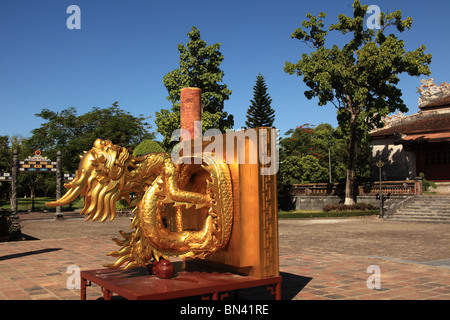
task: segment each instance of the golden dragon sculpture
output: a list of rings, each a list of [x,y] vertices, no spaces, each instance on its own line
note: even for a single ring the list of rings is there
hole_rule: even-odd
[[[115,263],[105,266],[116,269],[126,263],[124,269],[146,265],[153,259],[169,259],[169,255],[184,258],[202,258],[224,248],[227,244],[231,234],[233,215],[233,198],[230,171],[227,164],[207,156],[200,156],[203,164],[175,164],[168,153],[152,153],[138,157],[133,156],[126,148],[115,145],[108,140],[97,139],[91,150],[80,156],[80,163],[73,181],[64,185],[69,191],[60,199],[46,204],[50,206],[63,206],[73,201],[80,195],[84,197],[84,207],[81,212],[86,216],[86,220],[113,220],[116,215],[116,202],[124,197],[134,209],[134,217],[131,223],[133,231],[129,233],[120,231],[123,240],[113,239],[122,249],[107,254],[118,258]]]

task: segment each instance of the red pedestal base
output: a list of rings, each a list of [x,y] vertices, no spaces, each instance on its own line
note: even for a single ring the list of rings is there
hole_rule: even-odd
[[[104,300],[110,300],[114,293],[124,298],[131,300],[161,300],[200,296],[204,299],[221,300],[226,297],[229,291],[235,291],[235,294],[240,289],[262,286],[267,286],[270,293],[275,296],[276,301],[281,299],[281,276],[265,278],[257,278],[249,276],[243,276],[230,273],[191,271],[179,270],[172,279],[162,279],[153,275],[149,275],[145,268],[136,268],[127,271],[119,270],[100,269],[96,270],[81,271],[80,275],[81,279],[81,299],[86,300],[86,287],[94,283],[101,286],[103,294]]]

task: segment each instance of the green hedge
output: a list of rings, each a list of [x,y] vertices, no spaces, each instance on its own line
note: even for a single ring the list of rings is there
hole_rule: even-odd
[[[325,212],[344,212],[359,211],[376,210],[375,206],[369,203],[356,203],[352,205],[346,205],[342,203],[340,204],[333,204],[325,205],[322,210]]]
[[[364,216],[368,216],[375,215],[379,214],[379,210],[366,210],[364,211],[352,211],[330,212],[298,212],[294,211],[290,212],[284,212],[280,211],[277,216],[282,219],[285,218],[326,218],[343,217]]]

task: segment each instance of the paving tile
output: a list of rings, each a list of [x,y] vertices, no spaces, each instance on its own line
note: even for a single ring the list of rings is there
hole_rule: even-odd
[[[419,264],[410,259],[379,259],[358,254],[354,252],[329,252],[326,247],[322,250],[280,244],[280,270],[289,281],[282,284],[289,299],[298,300],[321,299],[342,300],[348,299],[357,300],[405,299],[422,300],[427,299],[450,300],[450,269],[444,266]],[[80,300],[80,293],[78,289],[69,290],[66,285],[68,265],[77,265],[83,270],[102,268],[104,264],[113,262],[115,258],[107,257],[106,253],[118,248],[106,235],[97,238],[85,237],[41,240],[9,243],[0,243],[0,299],[37,300],[53,299],[68,300]],[[367,288],[367,279],[372,275],[366,271],[369,265],[379,265],[381,274],[381,290],[371,290]],[[94,285],[87,290],[87,299],[96,299],[102,296],[99,286]]]

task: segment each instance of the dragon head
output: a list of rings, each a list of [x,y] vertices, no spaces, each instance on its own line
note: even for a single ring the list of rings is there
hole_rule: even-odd
[[[112,221],[116,214],[116,208],[115,204],[121,195],[120,192],[121,188],[124,184],[124,172],[127,170],[128,164],[131,160],[130,154],[126,148],[114,145],[108,140],[97,139],[94,143],[92,149],[80,156],[80,163],[75,175],[74,180],[64,185],[69,190],[61,199],[45,204],[53,207],[66,205],[72,202],[80,195],[85,197],[84,207],[81,213],[87,215],[86,220],[92,219],[95,221],[101,217],[102,222],[110,215]]]

